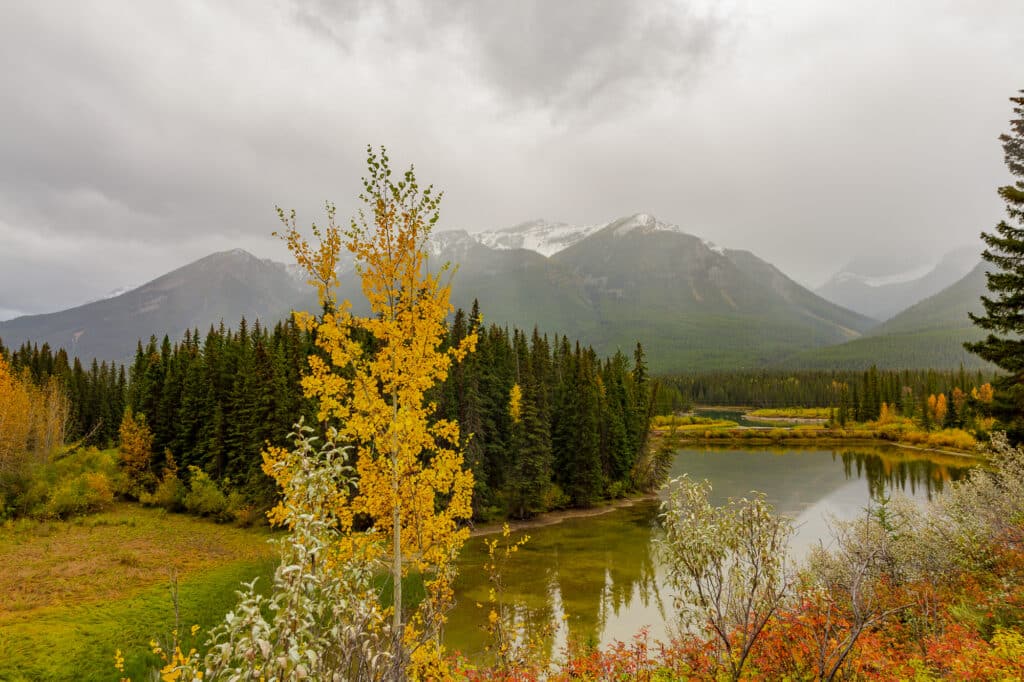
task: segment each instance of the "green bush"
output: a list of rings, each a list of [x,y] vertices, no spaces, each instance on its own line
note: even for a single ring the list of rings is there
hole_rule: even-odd
[[[191,478],[188,492],[184,495],[183,504],[186,510],[200,516],[208,516],[222,521],[231,520],[228,499],[208,474],[197,467],[190,465]]]
[[[37,472],[33,477],[22,477],[12,489],[16,492],[12,496],[11,506],[14,516],[38,516],[43,514],[45,506],[50,496],[53,486],[41,472]]]
[[[543,505],[546,510],[555,510],[567,508],[571,501],[568,495],[556,484],[552,483],[545,492],[543,500]]]
[[[614,481],[608,486],[607,495],[609,499],[617,499],[625,497],[629,492],[629,488],[626,482],[621,480],[619,481]]]
[[[163,480],[159,483],[153,493],[140,493],[139,500],[144,506],[157,506],[173,512],[182,511],[185,507],[184,502],[187,492],[186,488],[176,474],[171,473],[164,476]]]

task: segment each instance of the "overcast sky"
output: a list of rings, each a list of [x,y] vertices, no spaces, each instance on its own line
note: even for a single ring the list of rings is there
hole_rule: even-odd
[[[817,285],[863,250],[923,248],[933,252],[970,242],[1002,216],[995,188],[1009,181],[997,139],[1012,115],[1008,98],[1024,86],[1024,3],[1019,0],[780,0],[765,2],[548,0],[420,2],[42,2],[5,3],[0,13],[0,291],[0,317],[62,309],[147,280],[216,250],[243,247],[262,257],[288,258],[269,232],[277,228],[274,205],[297,209],[303,223],[322,218],[325,199],[347,216],[354,207],[367,144],[386,144],[396,165],[416,164],[418,177],[445,190],[442,225],[477,230],[506,226],[533,218],[592,224],[643,210],[726,247],[749,249],[806,284]]]

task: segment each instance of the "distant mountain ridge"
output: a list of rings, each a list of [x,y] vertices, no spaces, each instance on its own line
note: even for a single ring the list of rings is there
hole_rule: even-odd
[[[869,263],[853,261],[815,291],[821,296],[840,305],[880,320],[886,320],[909,307],[950,286],[968,273],[979,262],[979,250],[975,247],[965,246],[947,253],[937,262],[914,262],[915,256],[901,251],[890,254],[894,261]]]
[[[258,258],[240,249],[213,254],[170,272],[130,291],[59,312],[18,317],[0,323],[0,337],[6,345],[15,347],[25,341],[65,348],[70,353],[84,359],[124,360],[131,355],[138,339],[167,335],[176,340],[188,329],[198,328],[202,332],[221,321],[233,326],[243,315],[248,319],[276,320],[286,316],[293,306],[308,298],[307,289],[283,264]]]
[[[645,345],[652,371],[757,367],[801,351],[858,338],[877,321],[831,303],[793,281],[775,267],[747,251],[723,249],[648,214],[636,214],[601,225],[581,228],[539,221],[489,233],[439,231],[432,237],[428,267],[445,262],[455,263],[452,304],[468,309],[477,298],[487,321],[577,337],[603,354],[620,349],[629,353],[638,339]],[[187,328],[204,330],[220,321],[233,326],[241,316],[269,324],[285,317],[292,308],[317,309],[312,292],[296,269],[237,250],[211,255],[118,296],[49,315],[26,316],[0,323],[0,338],[10,347],[27,340],[64,347],[84,358],[123,359],[133,353],[137,339],[157,335],[179,339]],[[339,296],[352,300],[356,310],[366,311],[357,279],[351,275],[351,263],[342,263]]]
[[[962,343],[982,339],[985,333],[971,323],[968,312],[978,313],[982,311],[980,297],[987,293],[986,271],[993,267],[981,261],[961,279],[934,295],[908,308],[870,331],[862,338],[839,345],[806,351],[781,361],[779,365],[789,367],[834,369],[863,369],[875,364],[881,368],[905,368],[958,367],[991,369],[991,365],[963,349]]]

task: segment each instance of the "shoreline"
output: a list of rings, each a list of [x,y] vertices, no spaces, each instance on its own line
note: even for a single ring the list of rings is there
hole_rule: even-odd
[[[749,422],[763,422],[789,424],[798,424],[823,425],[828,422],[828,418],[808,417],[775,417],[759,416],[746,414],[742,417]]]
[[[731,446],[784,446],[788,444],[803,446],[871,445],[875,446],[886,445],[923,453],[931,453],[971,460],[983,463],[987,459],[978,453],[922,446],[868,437],[833,437],[807,438],[793,437],[774,440],[767,437],[740,437],[707,439],[699,437],[681,437],[676,445]],[[594,517],[632,506],[639,502],[659,499],[656,491],[611,501],[594,507],[582,509],[576,508],[545,512],[526,520],[495,522],[479,525],[471,529],[469,538],[484,537],[501,533],[504,523],[508,523],[511,532],[515,532],[556,525],[568,519]],[[649,435],[655,438],[663,438],[667,435],[659,429],[652,429]],[[738,427],[747,430],[761,430],[756,427]]]
[[[511,532],[555,525],[569,519],[594,517],[632,506],[639,502],[658,499],[657,493],[653,492],[619,499],[598,506],[582,509],[569,509],[545,512],[530,519],[516,521],[494,522],[477,526],[470,531],[470,538],[482,537],[501,533],[504,523],[508,523]]]
[[[767,436],[743,437],[723,437],[713,438],[677,436],[677,445],[690,444],[733,446],[742,445],[761,446],[765,445],[784,446],[788,444],[806,446],[812,445],[833,446],[841,444],[858,445],[856,444],[887,445],[920,452],[940,454],[984,462],[988,458],[976,452],[921,446],[903,442],[869,437],[843,437],[837,436],[815,437],[788,437],[773,439]],[[652,430],[651,436],[666,438],[667,434]],[[747,428],[745,431],[755,430]]]

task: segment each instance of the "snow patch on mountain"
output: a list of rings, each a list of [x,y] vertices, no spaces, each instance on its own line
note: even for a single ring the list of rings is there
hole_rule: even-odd
[[[902,272],[879,276],[870,276],[848,271],[843,271],[835,275],[834,279],[836,283],[855,281],[871,287],[878,287],[909,282],[920,279],[928,274],[935,268],[935,264],[927,264]]]
[[[432,257],[440,257],[443,253],[446,257],[458,260],[467,255],[471,249],[480,243],[464,230],[447,230],[432,233],[429,241],[426,246],[428,254]]]
[[[614,228],[613,233],[617,236],[621,237],[636,231],[647,232],[658,223],[652,215],[644,213],[639,213],[627,218],[616,222],[620,223]]]
[[[124,294],[137,288],[136,286],[122,286],[114,289],[106,293],[101,299],[110,299]]]
[[[631,216],[619,219],[610,223],[606,227],[610,228],[615,236],[620,237],[632,234],[648,234],[656,232],[671,232],[681,234],[687,234],[677,225],[663,222],[648,213],[638,213]]]
[[[715,253],[722,256],[726,255],[726,249],[710,241],[704,240],[703,243],[706,248]]]
[[[525,249],[550,257],[594,234],[605,229],[611,229],[613,234],[618,237],[635,233],[644,234],[655,232],[671,232],[686,234],[678,225],[662,222],[648,213],[639,213],[605,223],[582,225],[574,225],[562,222],[551,222],[538,219],[501,229],[472,233],[471,237],[484,246],[498,250]]]
[[[571,246],[606,226],[602,225],[572,225],[560,222],[550,222],[542,220],[532,220],[511,227],[475,233],[473,237],[480,243],[490,248],[500,250],[524,249],[533,251],[549,257]]]

